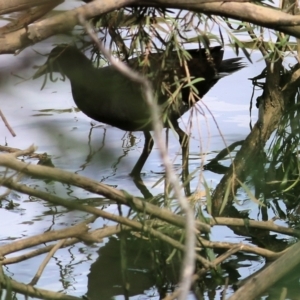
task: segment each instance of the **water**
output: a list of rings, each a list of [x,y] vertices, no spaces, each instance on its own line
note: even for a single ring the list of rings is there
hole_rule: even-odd
[[[21,149],[25,149],[32,144],[37,145],[39,154],[46,152],[51,156],[53,164],[58,168],[83,175],[124,190],[136,196],[142,195],[128,175],[140,154],[144,143],[142,132],[129,134],[115,128],[93,121],[75,109],[69,83],[61,81],[54,83],[48,82],[45,88],[41,91],[43,79],[24,81],[14,75],[30,78],[34,72],[31,66],[41,64],[46,60],[27,48],[17,57],[10,55],[0,55],[1,110],[18,136],[12,137],[2,122],[0,122],[0,144]],[[257,63],[221,80],[203,99],[216,120],[227,145],[245,138],[249,132],[249,102],[252,89],[251,82],[246,79],[261,73],[262,63]],[[5,230],[0,231],[0,246],[15,240],[52,230],[62,229],[77,223],[88,217],[84,212],[71,211],[37,200],[15,194],[12,199],[17,206],[11,210],[0,209],[0,224]],[[91,245],[79,243],[69,248],[59,250],[47,266],[37,286],[41,288],[64,292],[79,297],[87,293],[87,288],[92,286],[88,276],[92,264],[98,259],[103,259],[96,249],[106,246],[111,240],[105,239],[102,243]],[[206,160],[214,157],[217,152],[225,147],[212,116],[206,111],[205,116],[197,114],[195,109],[193,116],[193,127],[190,154],[190,171],[198,171],[192,183],[192,190],[199,186],[199,168],[202,159]],[[149,191],[155,195],[163,192],[163,183],[153,186],[159,180],[164,169],[161,162],[158,150],[155,146],[150,157],[144,166],[142,178]],[[25,183],[46,190],[68,199],[85,199],[97,196],[75,187],[71,187],[58,183],[48,185],[41,181],[27,178]],[[7,266],[5,272],[16,280],[26,283],[30,281],[45,256],[42,255],[16,264]],[[170,131],[169,154],[175,165],[181,165],[180,148],[176,136]],[[214,227],[211,238],[221,241],[238,241],[230,229]],[[205,170],[204,177],[212,188],[219,182],[221,176]],[[158,299],[155,290],[150,282],[144,296],[137,296],[130,299]],[[42,45],[32,47],[44,53],[49,52],[53,39]],[[91,225],[91,229],[113,224],[109,221],[99,219]],[[118,213],[117,206],[104,201],[101,205],[109,212]],[[182,129],[186,125],[191,113],[186,113],[181,120]],[[256,211],[256,205],[247,200],[247,209]],[[256,107],[252,113],[254,123],[257,116]],[[228,49],[225,57],[233,57],[233,53]],[[109,272],[113,264],[108,264],[104,274]],[[90,137],[91,122],[97,125],[92,131]],[[254,54],[253,61],[258,60],[260,54]],[[251,272],[247,270],[240,270],[246,276]],[[31,159],[31,163],[36,164],[37,160]],[[110,286],[105,286],[110,291]],[[120,295],[117,299],[122,299]]]

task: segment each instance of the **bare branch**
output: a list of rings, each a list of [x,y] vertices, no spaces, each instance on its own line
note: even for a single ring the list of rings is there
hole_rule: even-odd
[[[2,154],[0,157],[0,165],[22,172],[28,175],[40,178],[52,179],[53,180],[58,181],[80,187],[90,192],[102,195],[119,203],[130,205],[139,211],[146,212],[158,218],[177,226],[184,227],[185,223],[184,218],[178,215],[175,215],[167,209],[159,208],[154,205],[127,194],[126,195],[121,191],[108,186],[86,177],[71,173],[66,171],[39,165],[32,165],[16,160],[12,154]],[[210,226],[199,221],[196,221],[195,228],[203,232],[210,232]]]
[[[42,263],[38,269],[38,270],[31,282],[28,284],[32,286],[36,285],[36,284],[41,276],[46,266],[52,257],[56,252],[57,250],[61,248],[66,241],[68,239],[63,239],[59,241],[58,241],[54,247],[52,247],[52,248],[45,258]]]
[[[44,299],[59,300],[63,299],[66,300],[82,300],[82,297],[80,297],[70,296],[63,293],[49,291],[44,289],[37,288],[32,286],[20,283],[5,276],[5,280],[1,280],[2,289],[3,288],[5,288],[24,295],[40,299]]]
[[[88,231],[88,227],[86,223],[81,223],[79,224],[74,226],[70,228],[54,231],[47,232],[37,236],[33,237],[25,238],[9,244],[1,246],[0,249],[0,256],[4,256],[7,254],[15,252],[20,250],[51,241],[54,241],[59,239],[63,239],[71,236],[75,237],[78,236],[83,233]]]
[[[7,121],[7,120],[1,110],[0,111],[0,116],[2,119],[4,123],[13,137],[17,136],[16,135],[14,131]]]
[[[63,0],[62,1],[58,0],[55,1],[51,0],[17,0],[3,1],[4,0],[0,1],[0,15],[6,14],[10,13],[24,10],[29,9],[33,7],[38,6],[48,5],[52,2],[63,2]]]
[[[140,0],[108,0],[104,1],[94,1],[80,7],[31,24],[26,28],[21,29],[2,36],[0,40],[0,53],[13,53],[18,50],[43,40],[51,36],[71,31],[79,23],[77,15],[82,15],[84,19],[89,19],[100,15],[127,6],[138,5],[153,7],[153,6],[169,8],[173,8],[188,9],[192,11],[223,16],[235,19],[246,21],[254,24],[281,31],[287,34],[300,38],[300,26],[296,26],[300,23],[300,16],[291,15],[282,11],[271,8],[258,5],[251,3],[227,2],[229,1],[212,2],[193,0],[188,1],[184,0],[177,1],[171,0],[154,0],[150,1]]]
[[[12,179],[2,181],[3,186],[9,187],[19,192],[46,200],[57,205],[61,205],[70,209],[75,209],[93,214],[125,225],[137,231],[144,231],[182,251],[187,250],[181,243],[166,235],[152,228],[152,224],[142,223],[120,216],[115,215],[100,209],[90,206],[78,204],[38,190],[29,187],[15,182]],[[68,229],[60,230],[53,232],[48,232],[38,236],[35,238],[26,238],[16,242],[0,247],[0,256],[3,256],[9,253],[13,252],[49,241],[70,237],[70,235],[77,237],[80,239],[85,237],[88,229],[82,231],[85,227],[81,228],[84,224],[80,224]],[[208,261],[199,255],[196,255],[197,259],[205,268],[211,268],[212,264]]]
[[[11,22],[4,26],[0,28],[0,34],[2,35],[18,30],[22,28],[26,28],[28,25],[41,18],[58,5],[64,1],[62,0],[48,0],[48,2],[50,2],[43,5],[37,6],[31,7],[33,6],[29,6],[29,8],[17,14],[17,18],[11,21]],[[11,2],[6,2],[9,3]]]
[[[261,272],[256,276],[252,277],[249,281],[230,297],[229,300],[234,300],[243,299],[246,294],[248,300],[255,299],[263,293],[267,288],[271,286],[277,281],[281,278],[289,271],[299,264],[300,260],[300,242],[298,242],[290,247],[283,255]],[[268,280],[264,279],[268,278]]]

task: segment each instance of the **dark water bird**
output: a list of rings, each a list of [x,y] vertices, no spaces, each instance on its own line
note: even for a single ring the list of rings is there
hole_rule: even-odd
[[[80,110],[94,120],[108,124],[126,131],[143,131],[145,136],[145,145],[142,153],[131,173],[132,177],[139,175],[153,147],[153,142],[150,132],[152,128],[149,108],[144,99],[142,90],[139,84],[130,80],[119,72],[112,66],[108,66],[100,68],[95,68],[90,60],[74,46],[66,45],[60,45],[51,50],[47,62],[34,74],[33,79],[37,78],[44,74],[58,72],[69,78],[71,84],[73,99]],[[186,85],[186,71],[176,52],[171,52],[167,59],[163,59],[164,53],[149,54],[146,58],[149,63],[141,65],[142,57],[129,60],[128,64],[136,70],[144,72],[152,82],[158,103],[161,109],[163,122],[165,127],[173,127],[179,135],[181,146],[187,149],[187,135],[179,128],[178,119],[195,104],[189,99],[190,87],[184,87],[174,98],[174,94],[180,85]],[[205,78],[201,81],[197,81],[194,85],[198,92],[197,101],[206,94],[213,85],[220,79],[244,67],[240,57],[223,60],[223,48],[218,46],[208,49],[186,50],[189,54],[190,58],[187,63],[192,79],[199,78]]]

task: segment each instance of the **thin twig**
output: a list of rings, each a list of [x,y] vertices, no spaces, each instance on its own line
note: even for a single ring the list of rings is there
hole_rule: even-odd
[[[32,280],[32,281],[28,284],[32,286],[36,285],[36,284],[41,276],[43,271],[50,260],[57,250],[61,248],[66,241],[68,239],[62,239],[53,247],[47,255],[38,269],[38,270]]]
[[[0,111],[0,116],[2,119],[4,123],[10,132],[13,137],[17,136],[16,135],[14,131],[11,127],[7,121],[7,120],[1,110]]]
[[[224,260],[228,258],[235,253],[241,250],[241,246],[237,245],[230,249],[226,252],[218,257],[214,260],[212,262],[215,266],[220,265]],[[202,268],[197,272],[198,273],[193,275],[193,283],[197,281],[201,277],[209,271],[210,270],[206,268]],[[170,295],[166,296],[163,300],[172,300],[176,299],[178,295],[178,291],[176,291]]]
[[[160,113],[159,107],[155,103],[152,90],[152,84],[146,77],[131,69],[125,64],[113,57],[107,49],[102,45],[90,24],[86,22],[83,15],[79,14],[78,17],[79,21],[85,28],[88,34],[111,64],[121,73],[130,79],[138,83],[143,87],[144,97],[150,109],[154,134],[154,138],[158,146],[162,160],[164,164],[167,176],[170,183],[173,187],[175,195],[182,209],[185,213],[185,218],[186,224],[185,228],[186,232],[185,241],[185,253],[183,261],[183,267],[181,276],[180,293],[179,300],[186,300],[192,281],[192,276],[194,272],[195,255],[194,251],[195,243],[195,234],[194,229],[195,224],[193,211],[190,207],[185,197],[177,176],[174,171],[170,160],[167,151],[161,132],[163,127],[160,118],[159,119]]]

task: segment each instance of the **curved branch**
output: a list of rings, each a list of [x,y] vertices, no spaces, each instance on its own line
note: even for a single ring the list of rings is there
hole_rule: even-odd
[[[0,54],[9,53],[13,53],[17,50],[38,42],[56,34],[64,33],[72,30],[75,26],[79,24],[78,19],[78,14],[82,15],[84,19],[89,19],[114,10],[127,6],[145,6],[186,9],[204,13],[218,15],[249,22],[272,29],[278,30],[290,35],[300,38],[300,16],[291,15],[287,13],[268,7],[257,5],[252,3],[238,2],[202,2],[198,0],[177,0],[179,1],[171,0],[108,0],[104,1],[94,1],[80,7],[54,16],[29,25],[28,29],[24,28],[0,37]]]
[[[186,9],[201,12],[207,14],[221,15],[226,17],[250,22],[255,24],[274,29],[278,29],[279,26],[290,27],[300,25],[300,16],[292,15],[274,8],[259,5],[248,2],[220,1],[211,2],[207,1],[191,0],[187,1],[183,0],[151,0],[145,1],[141,0],[137,0],[134,5],[149,6],[155,6],[173,8]],[[288,28],[284,30],[289,30]]]
[[[20,11],[31,8],[37,6],[49,5],[51,1],[47,0],[11,0],[9,1],[0,1],[0,15],[7,14],[14,12]]]

